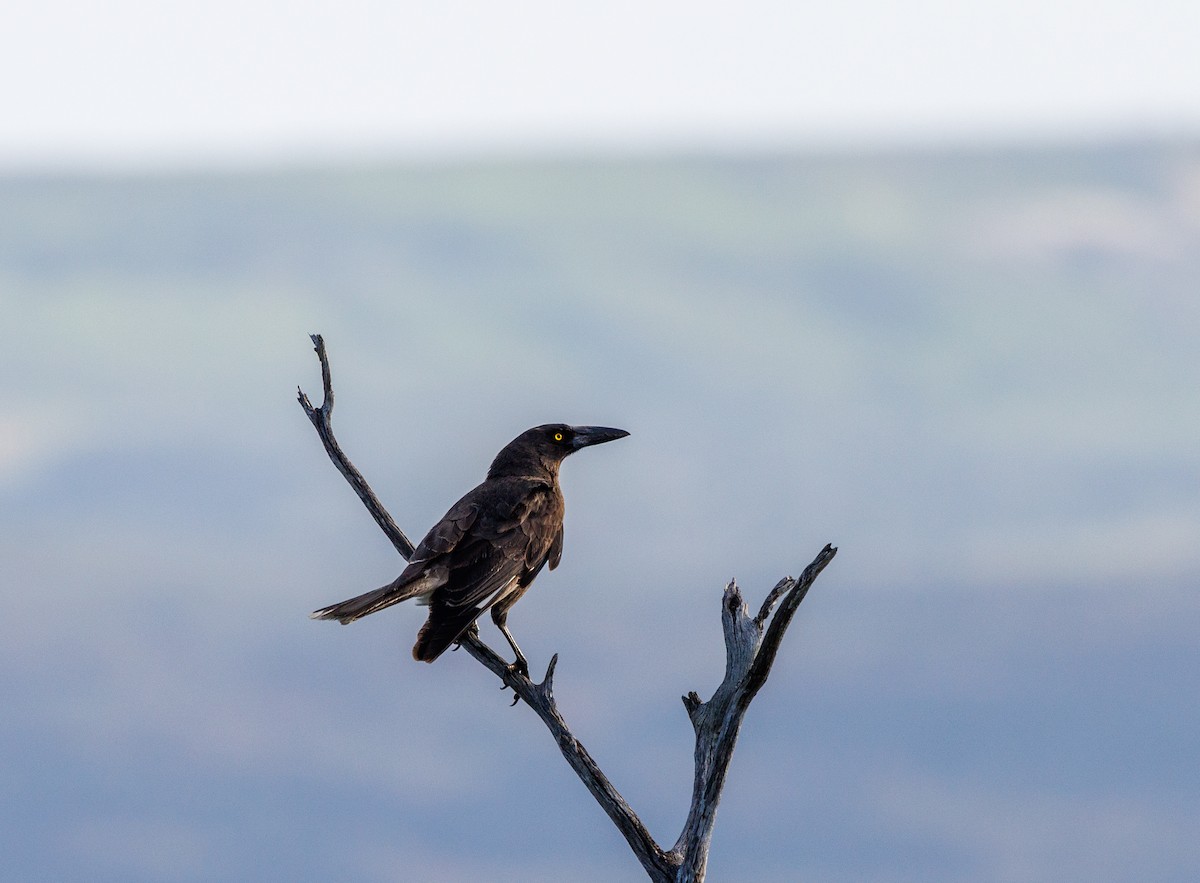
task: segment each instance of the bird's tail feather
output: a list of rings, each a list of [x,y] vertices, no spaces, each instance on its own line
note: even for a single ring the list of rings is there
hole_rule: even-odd
[[[416,661],[432,662],[465,633],[482,611],[478,608],[473,608],[456,617],[446,618],[432,615],[419,631],[416,643],[413,648],[413,656]]]
[[[434,588],[426,577],[405,582],[399,579],[387,585],[339,603],[317,610],[309,615],[314,619],[337,620],[343,624],[347,624],[372,613],[414,597],[426,595]]]

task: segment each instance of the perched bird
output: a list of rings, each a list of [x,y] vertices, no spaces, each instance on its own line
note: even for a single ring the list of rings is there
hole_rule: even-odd
[[[412,654],[416,660],[431,662],[462,637],[483,612],[490,609],[492,619],[510,645],[516,657],[513,668],[527,675],[528,663],[506,625],[506,615],[547,563],[552,571],[562,556],[564,502],[558,480],[562,459],[581,448],[622,438],[630,434],[624,430],[602,427],[549,424],[528,429],[503,448],[492,462],[485,481],[462,497],[418,544],[407,567],[394,582],[365,594],[313,612],[312,619],[335,619],[345,624],[410,598],[429,607],[429,616],[418,635]]]

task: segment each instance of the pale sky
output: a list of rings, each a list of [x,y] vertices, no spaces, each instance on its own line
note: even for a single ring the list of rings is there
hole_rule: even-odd
[[[858,0],[832,4],[785,2],[532,2],[516,3],[236,0],[195,2],[28,0],[6,8],[0,40],[0,167],[260,161],[381,154],[434,155],[510,151],[802,146],[806,144],[920,142],[957,139],[1200,133],[1200,4],[1192,0],[910,0],[904,3]]]

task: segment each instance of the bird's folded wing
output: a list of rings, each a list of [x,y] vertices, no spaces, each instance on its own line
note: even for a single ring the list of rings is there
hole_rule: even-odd
[[[497,593],[522,575],[525,569],[523,544],[506,543],[502,537],[500,543],[493,540],[475,540],[459,546],[445,560],[449,567],[449,577],[438,594],[438,600],[448,608],[472,608],[485,609]]]
[[[482,612],[496,602],[505,589],[517,581],[524,572],[523,554],[515,557],[511,553],[524,551],[513,547],[499,546],[490,541],[475,540],[460,544],[451,554],[438,559],[449,567],[448,580],[431,599],[429,618],[420,631],[413,653],[418,660],[433,661],[468,628]]]
[[[482,507],[468,495],[454,505],[438,523],[434,525],[418,545],[413,554],[412,562],[424,561],[439,555],[445,555],[453,552],[469,529],[476,523]]]

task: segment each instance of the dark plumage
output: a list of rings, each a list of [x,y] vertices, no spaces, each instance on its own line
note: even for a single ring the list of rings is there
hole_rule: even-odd
[[[516,668],[527,672],[527,663],[506,625],[506,615],[546,564],[553,571],[562,555],[564,502],[557,478],[562,459],[580,448],[626,437],[627,431],[602,427],[549,424],[527,430],[502,449],[491,465],[485,481],[461,498],[419,543],[407,567],[393,583],[310,614],[315,619],[335,619],[345,624],[412,597],[429,606],[429,614],[413,649],[414,659],[431,662],[467,631],[484,611],[491,609],[491,617],[514,651]]]

